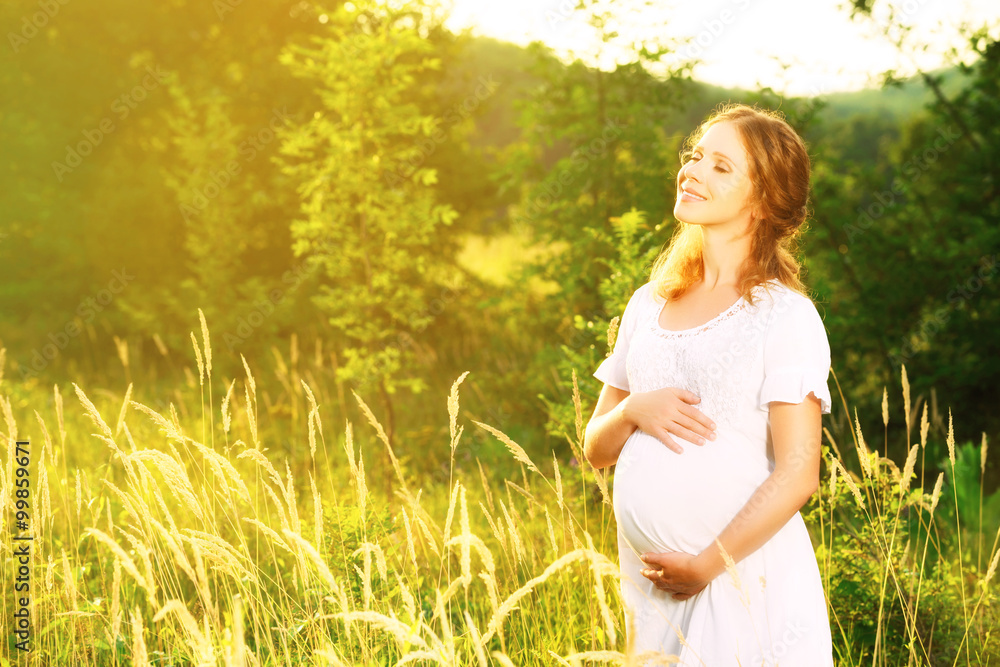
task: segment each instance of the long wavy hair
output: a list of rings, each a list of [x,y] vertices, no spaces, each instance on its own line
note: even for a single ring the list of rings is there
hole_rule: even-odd
[[[749,230],[751,237],[750,250],[739,271],[738,288],[742,296],[752,304],[754,287],[775,279],[792,290],[811,298],[799,277],[801,267],[796,257],[798,250],[797,242],[809,215],[809,199],[811,164],[805,143],[778,111],[763,110],[743,104],[732,103],[718,107],[683,144],[680,156],[682,165],[709,128],[720,122],[733,122],[748,156],[748,175],[752,185],[748,200],[753,213]],[[652,266],[651,279],[658,295],[665,300],[677,299],[690,287],[704,278],[702,232],[698,225],[679,222],[666,248],[660,252]]]

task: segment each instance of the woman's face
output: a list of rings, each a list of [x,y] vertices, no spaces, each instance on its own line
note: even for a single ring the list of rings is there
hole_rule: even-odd
[[[750,222],[750,210],[746,202],[753,188],[748,171],[748,157],[734,123],[724,121],[711,125],[681,168],[677,178],[677,198],[674,209],[674,216],[682,222],[701,225],[725,224],[736,220],[742,226]]]

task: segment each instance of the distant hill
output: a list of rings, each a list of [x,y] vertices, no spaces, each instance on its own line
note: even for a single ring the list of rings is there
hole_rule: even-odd
[[[504,147],[518,137],[515,102],[540,82],[531,70],[536,57],[528,48],[486,37],[470,37],[463,47],[460,78],[472,82],[480,76],[489,77],[500,84],[494,97],[487,106],[477,125],[479,130],[474,140],[480,146]],[[838,125],[859,116],[890,124],[895,124],[921,110],[933,99],[933,93],[919,75],[905,79],[899,86],[833,93],[823,96],[826,105],[818,114],[818,121]],[[726,88],[694,80],[688,102],[671,131],[689,132],[721,101],[748,99],[749,91],[737,88]],[[935,76],[942,76],[941,88],[949,95],[960,89],[966,76],[955,66],[929,72]]]

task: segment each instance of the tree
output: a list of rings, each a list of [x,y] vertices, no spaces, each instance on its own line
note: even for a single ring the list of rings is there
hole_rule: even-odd
[[[339,379],[353,382],[361,389],[374,384],[385,403],[389,439],[394,431],[392,396],[401,385],[418,394],[426,386],[420,377],[411,377],[425,348],[419,336],[436,317],[435,304],[450,288],[448,282],[455,247],[446,229],[458,215],[451,206],[436,201],[437,171],[425,165],[426,153],[448,137],[439,120],[425,110],[430,89],[421,78],[439,67],[433,37],[441,24],[420,2],[390,3],[367,0],[343,5],[328,13],[327,35],[287,47],[279,57],[295,76],[314,82],[320,108],[309,119],[283,132],[280,152],[283,172],[295,179],[302,202],[301,217],[291,224],[295,255],[306,257],[322,278],[314,301],[339,336],[345,361],[338,370]]]

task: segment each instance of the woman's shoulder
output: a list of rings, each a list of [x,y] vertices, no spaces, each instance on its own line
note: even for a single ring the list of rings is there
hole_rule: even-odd
[[[756,286],[753,291],[755,296],[761,296],[765,302],[774,307],[779,307],[805,309],[815,309],[815,304],[812,299],[799,291],[788,286],[774,278]]]
[[[629,305],[637,309],[645,307],[653,304],[659,299],[662,304],[662,300],[657,294],[657,287],[654,281],[650,280],[637,288],[632,294],[629,299]]]
[[[823,327],[822,317],[814,301],[808,296],[782,283],[775,278],[759,286],[757,291],[761,298],[761,309],[771,324],[777,326],[802,326],[817,325]]]

